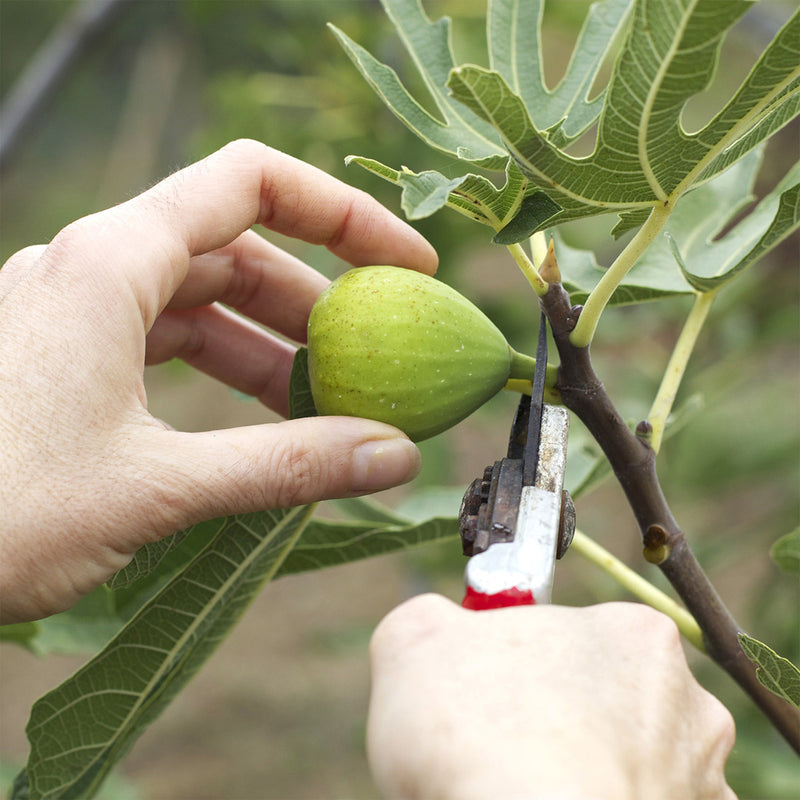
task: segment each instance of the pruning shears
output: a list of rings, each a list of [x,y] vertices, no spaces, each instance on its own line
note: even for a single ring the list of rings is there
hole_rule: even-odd
[[[563,489],[569,421],[566,409],[544,403],[545,376],[547,364],[547,320],[542,314],[531,396],[522,395],[511,426],[507,455],[485,469],[483,476],[473,481],[463,497],[459,518],[463,553],[470,557],[466,567],[464,607],[477,610],[550,602],[556,560],[563,556],[572,540],[575,528],[575,511],[569,494]]]

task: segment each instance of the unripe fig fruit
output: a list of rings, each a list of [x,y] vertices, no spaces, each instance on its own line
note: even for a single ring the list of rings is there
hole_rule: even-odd
[[[474,305],[450,286],[416,271],[388,266],[375,266],[352,269],[330,284],[317,300],[310,315],[308,329],[308,360],[310,387],[319,414],[357,416],[382,421],[401,429],[414,441],[424,440],[460,422],[504,387],[509,378],[532,379],[534,360],[511,349],[501,331]]]

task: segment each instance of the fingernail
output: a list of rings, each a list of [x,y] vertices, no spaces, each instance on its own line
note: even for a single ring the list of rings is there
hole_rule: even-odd
[[[357,447],[353,454],[353,484],[352,488],[354,492],[370,492],[395,486],[411,480],[419,472],[421,461],[419,451],[411,441],[398,438],[365,442]]]

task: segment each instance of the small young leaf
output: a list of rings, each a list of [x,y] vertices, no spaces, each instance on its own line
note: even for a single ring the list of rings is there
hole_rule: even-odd
[[[800,575],[800,526],[790,533],[785,535],[776,541],[770,550],[770,555],[783,571],[792,574]]]
[[[317,416],[310,385],[308,369],[308,349],[300,346],[296,351],[290,376],[289,389],[289,419],[295,419],[305,417]]]
[[[401,203],[402,210],[408,219],[416,220],[428,217],[448,204],[452,192],[464,182],[465,176],[449,179],[440,173],[432,170],[416,174],[408,172],[401,172],[399,176],[399,183],[403,188]]]
[[[763,643],[741,632],[738,636],[741,648],[747,656],[757,667],[757,677],[761,684],[778,696],[783,698],[800,709],[800,669],[787,659],[778,655],[769,647]]]
[[[431,191],[435,186],[423,185],[421,175],[438,175],[438,182],[447,183],[453,180],[433,171],[420,174],[414,173],[405,167],[401,172],[372,159],[351,155],[345,159],[346,166],[354,163],[390,182],[402,187],[401,205],[405,213],[418,219],[431,214],[445,205],[483,224],[493,225],[493,220],[487,216],[478,198],[470,196],[464,192],[451,192],[446,195],[440,193],[436,194],[436,204],[431,201]],[[458,179],[454,188],[458,189],[472,177],[487,184],[490,193],[497,194],[497,189],[487,180],[478,176],[467,175]]]
[[[545,224],[563,209],[543,192],[537,191],[524,198],[516,215],[494,237],[493,241],[498,244],[508,245],[517,243],[531,236],[534,232],[543,228]]]
[[[406,168],[400,171],[395,170],[372,159],[352,155],[347,157],[346,164],[354,163],[403,188],[401,204],[405,214],[413,220],[429,216],[443,207],[447,207],[490,227],[499,230],[516,214],[524,198],[527,182],[511,160],[506,166],[506,183],[500,189],[484,176],[471,173],[455,178],[450,178],[432,170],[417,174]]]

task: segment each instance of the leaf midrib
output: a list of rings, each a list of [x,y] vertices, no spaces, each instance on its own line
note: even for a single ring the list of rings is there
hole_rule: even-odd
[[[648,153],[649,131],[649,122],[655,100],[659,93],[665,76],[670,71],[675,53],[686,29],[687,23],[695,9],[699,0],[695,0],[685,11],[681,24],[677,27],[667,52],[661,60],[655,77],[642,108],[637,139],[637,147],[642,171],[656,198],[662,202],[667,199],[667,195],[664,191],[653,170]],[[647,38],[653,48],[657,52],[650,33]]]
[[[667,199],[673,201],[694,185],[694,180],[718,155],[745,135],[757,124],[762,113],[787,86],[800,77],[800,63],[794,71],[788,74],[785,80],[779,84],[743,117],[712,147],[705,154],[673,190]],[[785,102],[800,92],[800,86],[796,90],[786,95]],[[698,138],[703,131],[698,131],[692,138]],[[726,110],[722,109],[720,115]]]

